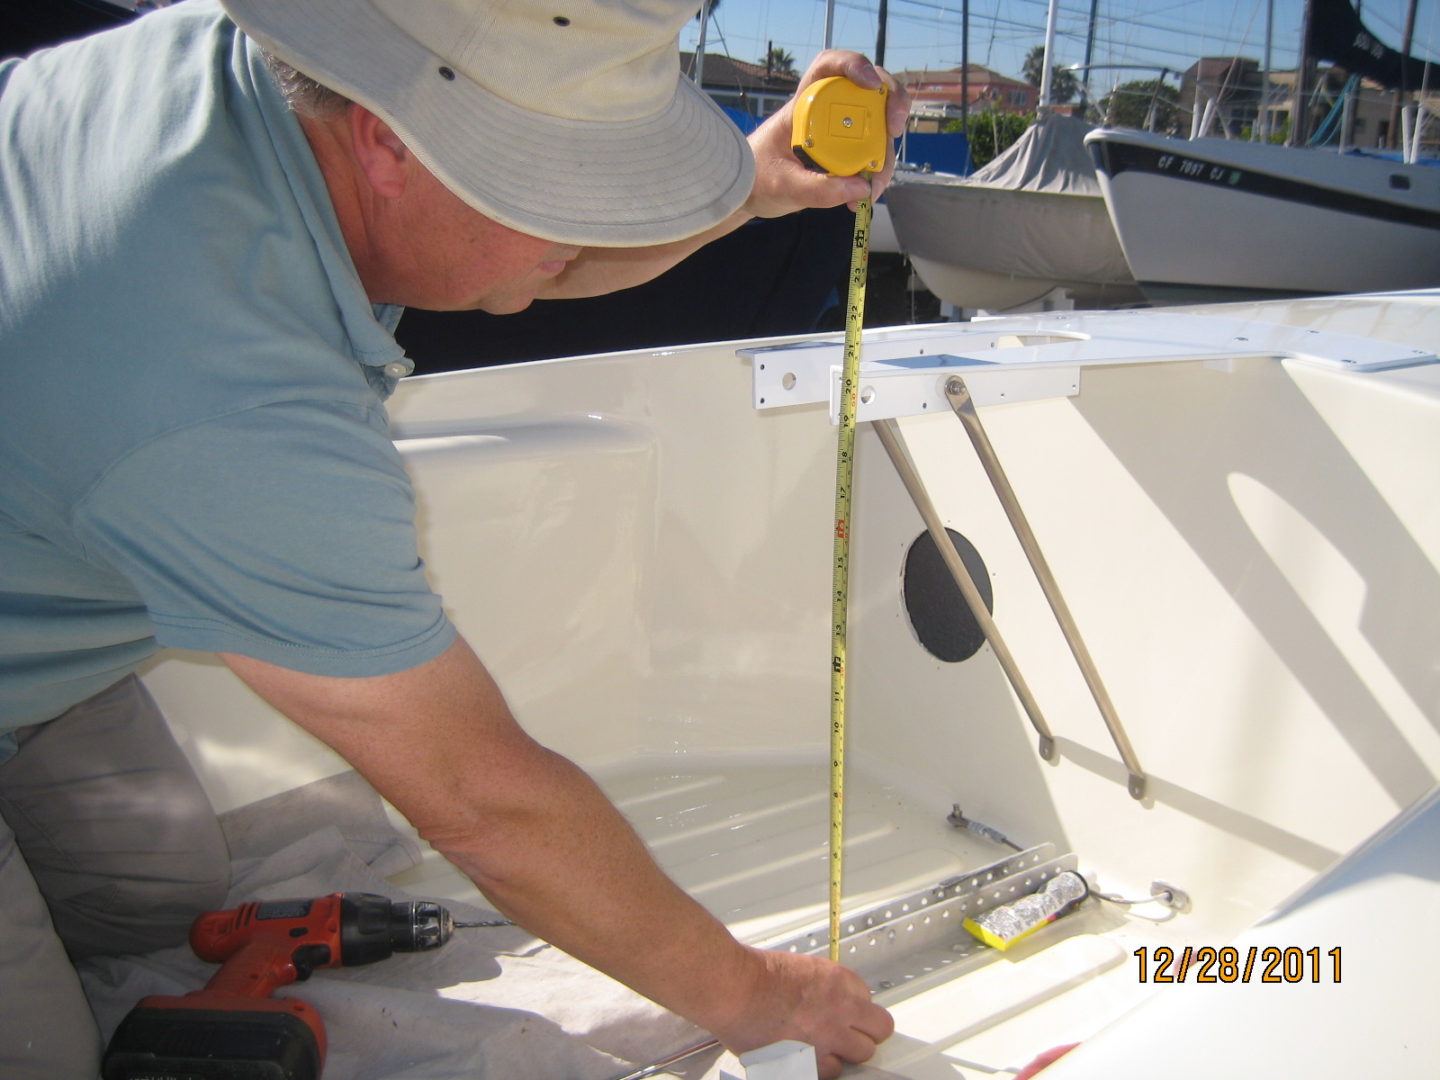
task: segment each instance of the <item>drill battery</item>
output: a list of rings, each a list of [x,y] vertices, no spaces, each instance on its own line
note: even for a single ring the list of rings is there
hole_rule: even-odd
[[[289,1006],[290,1001],[258,1002],[245,1011],[204,1007],[185,998],[153,998],[131,1011],[117,1029],[106,1052],[102,1073],[103,1080],[319,1080],[324,1056],[310,1025],[287,1008],[269,1010],[268,1004]]]

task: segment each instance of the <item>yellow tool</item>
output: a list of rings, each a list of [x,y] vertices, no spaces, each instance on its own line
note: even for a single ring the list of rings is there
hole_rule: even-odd
[[[863,88],[843,77],[821,79],[808,87],[796,98],[792,128],[792,143],[795,154],[811,168],[837,176],[850,176],[865,172],[878,172],[884,165],[889,142],[886,121],[886,95],[883,87],[877,90]]]
[[[857,399],[872,203],[868,196],[857,205],[848,290],[835,491],[835,520],[832,595],[831,732],[829,869],[829,958],[838,962],[843,874],[846,671],[851,516]],[[867,90],[840,76],[812,83],[797,99],[792,128],[793,151],[807,166],[834,175],[870,174],[883,168],[888,147],[885,89]]]

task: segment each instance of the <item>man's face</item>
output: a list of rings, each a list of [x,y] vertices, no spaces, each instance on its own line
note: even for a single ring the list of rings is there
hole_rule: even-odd
[[[558,276],[582,249],[529,236],[496,223],[462,201],[426,172],[420,181],[402,239],[409,270],[404,276],[405,295],[390,301],[433,310],[482,310],[495,314],[515,313],[528,307],[540,291]]]

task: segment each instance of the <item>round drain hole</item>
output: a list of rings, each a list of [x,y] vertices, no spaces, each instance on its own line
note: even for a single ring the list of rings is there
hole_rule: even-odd
[[[921,533],[911,545],[905,557],[902,581],[904,606],[914,632],[927,651],[944,662],[960,662],[974,655],[985,642],[985,637],[953,579],[930,532]],[[993,613],[993,592],[988,569],[975,547],[960,533],[947,528],[947,535],[975,584],[988,610]]]

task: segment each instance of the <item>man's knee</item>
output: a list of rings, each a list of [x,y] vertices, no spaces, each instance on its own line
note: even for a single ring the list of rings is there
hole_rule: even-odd
[[[192,922],[200,912],[223,907],[230,887],[230,861],[216,823],[216,843],[200,844],[168,853],[174,856],[159,866],[154,855],[146,857],[151,870],[144,877],[114,875],[93,888],[49,903],[56,930],[74,961],[93,956],[148,952],[185,943]]]
[[[73,957],[147,951],[183,942],[195,913],[223,905],[229,883],[229,855],[222,830],[205,793],[154,704],[139,682],[131,677],[54,720],[21,733],[19,754],[0,768],[0,813],[9,821],[26,860],[49,905],[55,927]]]

